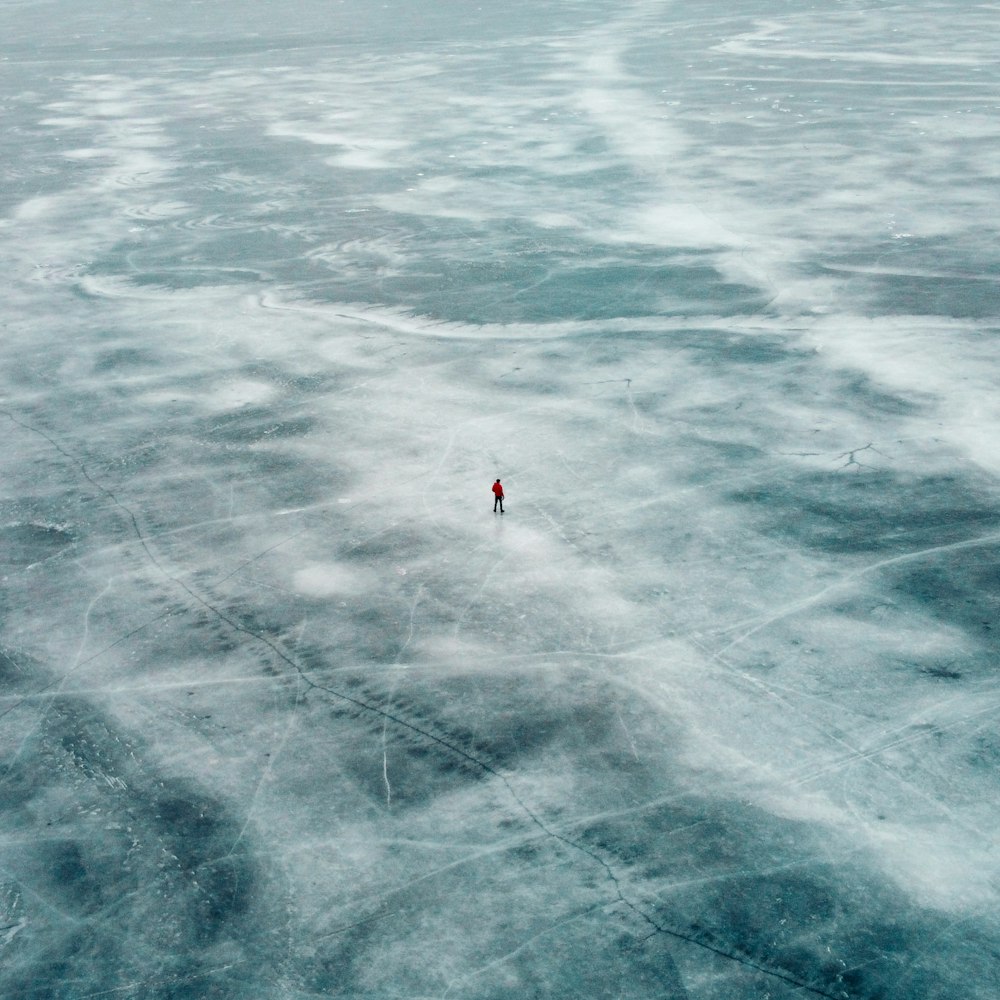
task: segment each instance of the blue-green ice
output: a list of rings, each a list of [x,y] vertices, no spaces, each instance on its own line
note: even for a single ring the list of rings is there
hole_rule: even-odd
[[[2,0],[0,33],[0,993],[11,1000],[801,1000],[995,1000],[1000,993],[1000,394],[1000,145],[997,6],[943,2],[574,0],[299,0],[295,2]],[[506,513],[492,512],[494,478],[506,486]]]

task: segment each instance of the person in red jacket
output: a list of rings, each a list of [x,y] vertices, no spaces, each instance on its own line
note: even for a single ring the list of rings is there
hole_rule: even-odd
[[[504,491],[499,478],[497,478],[492,487],[492,491],[494,495],[494,512],[496,512],[498,504],[501,515],[504,513],[503,508]]]

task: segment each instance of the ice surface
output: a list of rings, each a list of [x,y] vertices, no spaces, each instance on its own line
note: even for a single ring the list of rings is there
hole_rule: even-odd
[[[995,1000],[1000,993],[998,650],[1000,406],[996,7],[948,2],[521,2],[128,3],[26,0],[3,4],[1,251],[6,280],[0,345],[0,572],[3,582],[0,712],[0,995],[6,998],[485,1000],[544,998]],[[490,483],[502,477],[507,513],[493,516]]]

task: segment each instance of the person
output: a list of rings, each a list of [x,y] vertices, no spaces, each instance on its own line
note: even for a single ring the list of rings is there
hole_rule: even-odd
[[[504,513],[503,508],[504,491],[499,478],[497,478],[492,487],[492,491],[494,495],[494,512],[496,512],[498,504],[501,515]]]

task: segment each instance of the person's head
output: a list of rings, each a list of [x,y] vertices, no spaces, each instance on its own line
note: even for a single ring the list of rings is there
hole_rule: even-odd
[[[496,480],[496,483],[500,483],[500,479],[498,477]]]

